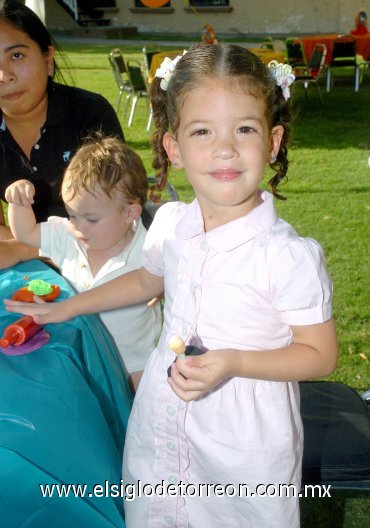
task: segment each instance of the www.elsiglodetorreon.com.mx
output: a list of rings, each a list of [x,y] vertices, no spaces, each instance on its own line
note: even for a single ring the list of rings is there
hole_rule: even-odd
[[[300,489],[293,484],[258,484],[252,488],[245,483],[233,484],[193,484],[180,481],[176,483],[167,483],[163,480],[156,484],[147,484],[139,480],[135,483],[124,483],[121,479],[120,483],[112,483],[106,480],[103,484],[96,484],[91,487],[85,484],[39,484],[40,491],[43,497],[66,497],[70,496],[83,497],[121,497],[127,501],[132,501],[138,498],[155,496],[208,497],[212,495],[220,497],[314,497],[330,497],[330,485],[306,485]]]

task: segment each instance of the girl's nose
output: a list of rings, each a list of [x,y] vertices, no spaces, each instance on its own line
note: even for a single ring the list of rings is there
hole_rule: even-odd
[[[224,137],[218,139],[215,145],[214,156],[221,159],[228,159],[233,158],[238,156],[238,152],[232,140],[228,137]]]

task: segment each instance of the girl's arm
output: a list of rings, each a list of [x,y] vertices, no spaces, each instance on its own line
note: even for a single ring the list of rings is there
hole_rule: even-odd
[[[18,180],[8,187],[5,192],[5,197],[9,204],[8,215],[10,228],[15,238],[19,241],[39,249],[41,241],[41,234],[40,225],[36,223],[35,216],[32,207],[35,189],[32,183],[27,180]]]
[[[214,387],[227,378],[234,377],[242,377],[273,381],[298,381],[326,376],[336,369],[338,354],[338,347],[334,322],[332,319],[326,322],[314,325],[290,327],[293,333],[293,341],[289,346],[273,350],[259,351],[243,351],[231,349],[210,351],[201,356],[187,357],[186,362],[178,361],[172,366],[171,377],[168,381],[176,394],[185,401],[190,401],[197,398]]]
[[[141,268],[118,277],[106,283],[74,296],[62,302],[44,303],[25,303],[8,300],[4,300],[8,311],[15,312],[27,315],[31,315],[37,323],[43,324],[55,322],[62,322],[82,314],[97,313],[147,301],[162,294],[163,290],[163,278],[149,273],[145,268]]]

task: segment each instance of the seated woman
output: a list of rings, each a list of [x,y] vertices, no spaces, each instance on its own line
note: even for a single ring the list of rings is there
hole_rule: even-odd
[[[368,34],[367,21],[367,15],[364,11],[360,11],[356,16],[355,22],[356,24],[356,28],[352,30],[351,29],[351,34],[357,36],[365,35]]]
[[[124,140],[122,129],[116,114],[109,102],[101,95],[55,82],[53,78],[59,74],[54,57],[55,49],[52,38],[45,26],[32,10],[15,0],[0,0],[0,165],[1,169],[0,190],[0,200],[4,199],[5,188],[18,179],[29,179],[37,189],[34,210],[39,222],[51,215],[66,215],[60,195],[62,176],[69,160],[84,138],[92,132],[99,130],[106,135],[117,136]],[[0,205],[0,269],[38,256],[38,250],[15,241],[6,225],[3,210]]]

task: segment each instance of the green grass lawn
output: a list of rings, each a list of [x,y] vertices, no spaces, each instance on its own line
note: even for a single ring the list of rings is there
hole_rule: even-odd
[[[334,306],[340,349],[339,366],[329,379],[345,382],[360,392],[370,388],[370,358],[368,341],[370,296],[369,291],[369,250],[370,168],[368,161],[370,154],[370,75],[366,75],[359,92],[354,92],[352,78],[337,79],[329,94],[322,85],[324,104],[322,108],[314,88],[308,92],[308,103],[304,97],[303,87],[299,86],[294,94],[295,116],[290,154],[289,181],[280,189],[288,201],[277,203],[279,214],[293,225],[301,235],[314,238],[323,246],[335,289]],[[118,91],[108,61],[109,45],[63,45],[72,76],[76,85],[102,94],[115,106]],[[367,528],[370,524],[370,506],[368,500],[360,499],[316,499],[312,500],[304,499],[302,503],[302,527],[322,527]],[[143,99],[138,102],[133,126],[129,129],[120,116],[127,142],[141,155],[149,174],[153,174],[151,162],[150,133],[145,131],[148,114],[147,101]],[[171,178],[183,201],[190,201],[193,194],[182,172],[173,172]],[[133,43],[133,47],[121,48],[125,55],[142,61],[141,49]]]

